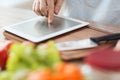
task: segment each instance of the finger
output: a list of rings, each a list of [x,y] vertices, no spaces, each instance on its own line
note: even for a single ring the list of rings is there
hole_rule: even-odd
[[[54,14],[54,0],[47,0],[48,10],[48,23],[52,23],[53,22]]]
[[[56,0],[55,5],[55,14],[58,14],[61,8],[64,1],[65,0]]]
[[[32,8],[34,12],[38,15],[39,15],[36,11],[36,0],[34,0]]]
[[[42,15],[40,12],[39,8],[40,2],[39,4],[39,0],[35,0],[35,3],[34,10],[37,15]]]
[[[40,8],[39,6],[40,10],[41,14],[42,12],[42,15],[47,16],[47,4],[46,0],[40,0]]]

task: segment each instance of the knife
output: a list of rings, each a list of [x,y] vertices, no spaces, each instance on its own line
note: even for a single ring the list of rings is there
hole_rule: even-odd
[[[104,35],[106,36],[95,37],[91,37],[87,39],[84,39],[76,41],[70,41],[66,42],[56,43],[56,48],[57,46],[58,50],[63,51],[71,50],[84,49],[93,48],[98,46],[103,43],[110,41],[119,40],[120,38],[120,33],[113,33],[115,34]]]

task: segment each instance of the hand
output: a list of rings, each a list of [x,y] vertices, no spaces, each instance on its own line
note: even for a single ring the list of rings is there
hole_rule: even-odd
[[[33,9],[36,14],[39,15],[48,17],[48,23],[52,23],[53,22],[54,14],[58,14],[60,10],[64,0],[34,0],[33,5]]]

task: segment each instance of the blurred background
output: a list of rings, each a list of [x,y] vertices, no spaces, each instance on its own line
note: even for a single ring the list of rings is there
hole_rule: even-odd
[[[0,0],[0,6],[7,7],[12,7],[26,9],[32,9],[32,4],[33,0]]]

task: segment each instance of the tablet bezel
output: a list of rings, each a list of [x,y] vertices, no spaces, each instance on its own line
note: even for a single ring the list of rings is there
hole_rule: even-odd
[[[41,16],[33,18],[34,19],[30,19],[19,23],[4,27],[4,30],[14,34],[18,36],[33,42],[36,43],[49,39],[62,34],[75,30],[86,26],[90,23],[83,21],[71,18],[63,16],[57,16],[59,15],[55,16],[58,17],[69,20],[74,21],[80,23],[80,24],[67,29],[62,30],[51,34],[49,34],[41,38],[40,36],[40,38],[36,38],[27,34],[24,33],[16,30],[13,28],[12,27],[12,26],[16,26],[20,24],[23,24],[27,22],[37,20],[35,19],[43,18]]]

